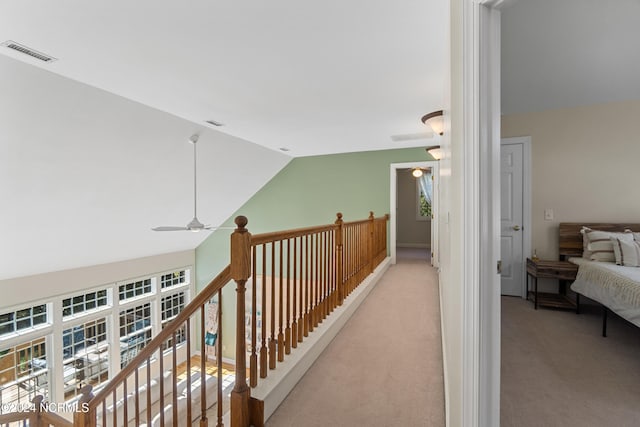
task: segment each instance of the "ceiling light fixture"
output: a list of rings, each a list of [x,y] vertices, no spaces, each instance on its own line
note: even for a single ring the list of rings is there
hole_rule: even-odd
[[[444,129],[444,125],[443,110],[438,110],[425,115],[420,119],[424,124],[430,126],[433,131],[439,135],[443,135]]]
[[[412,170],[412,175],[416,178],[420,178],[423,174],[423,170],[417,167]]]
[[[213,126],[218,127],[224,126],[223,123],[213,120],[206,120],[205,123],[206,123]]]
[[[431,155],[435,160],[439,160],[443,157],[443,153],[440,146],[438,145],[437,145],[435,146],[426,147],[426,149],[427,153]]]

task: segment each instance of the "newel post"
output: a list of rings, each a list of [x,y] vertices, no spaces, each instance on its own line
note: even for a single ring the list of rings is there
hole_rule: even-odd
[[[80,389],[81,395],[79,399],[78,399],[74,414],[74,421],[73,423],[74,427],[91,427],[95,426],[95,408],[91,410],[89,402],[93,399],[94,395],[93,394],[91,385],[87,384]]]
[[[245,227],[249,221],[243,216],[235,217],[237,228],[231,236],[231,277],[236,283],[237,300],[236,305],[236,355],[235,384],[230,396],[231,416],[231,427],[248,427],[250,423],[249,403],[250,399],[250,390],[246,381],[246,353],[245,330],[245,285],[251,274],[251,235]]]
[[[369,272],[371,274],[374,270],[374,250],[375,244],[374,246],[375,238],[375,219],[374,212],[370,210],[369,221],[369,233],[367,247],[368,252]]]
[[[41,395],[36,395],[31,402],[33,405],[33,411],[29,418],[29,425],[31,426],[38,427],[42,426],[42,416],[41,412],[42,408],[42,403],[45,398]]]
[[[336,246],[336,286],[338,294],[338,304],[339,306],[343,304],[344,297],[343,268],[343,226],[342,213],[338,212],[337,214],[337,218],[335,222],[337,226],[336,231],[336,240],[335,238]]]

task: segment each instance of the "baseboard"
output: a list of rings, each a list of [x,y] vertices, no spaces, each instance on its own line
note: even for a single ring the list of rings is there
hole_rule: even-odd
[[[423,248],[427,249],[431,248],[429,243],[403,243],[397,242],[396,245],[397,249],[398,247],[405,248]]]
[[[444,389],[445,411],[445,426],[447,427],[450,425],[449,418],[449,412],[450,414],[449,405],[448,390],[449,390],[446,348],[445,341],[444,322],[442,321],[443,313],[442,291],[440,277],[438,277],[439,296],[440,314],[441,336],[441,341],[443,361],[443,373]]]
[[[264,412],[265,422],[269,418],[328,345],[342,328],[371,291],[391,264],[388,256],[376,269],[373,273],[364,280],[349,296],[340,307],[336,308],[303,342],[298,344],[297,349],[287,356],[284,361],[278,364],[276,370],[270,371],[267,378],[260,380],[258,386],[251,390],[251,396],[260,400],[264,401]]]

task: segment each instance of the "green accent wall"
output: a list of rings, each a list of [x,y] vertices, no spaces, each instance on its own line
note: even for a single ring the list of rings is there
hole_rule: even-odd
[[[233,220],[238,214],[248,217],[247,229],[253,234],[316,225],[334,223],[337,212],[342,212],[344,221],[365,219],[372,210],[377,217],[389,213],[390,179],[390,164],[395,163],[434,160],[421,148],[402,149],[327,155],[295,158],[226,221],[224,225],[233,225]],[[201,290],[229,263],[230,239],[231,230],[221,230],[214,232],[196,250],[196,265],[197,291]],[[235,312],[235,286],[227,286],[223,294],[223,313]],[[223,337],[233,337],[235,328],[234,319],[228,316],[223,323]],[[233,357],[234,349],[231,345],[225,346],[224,342],[232,342],[225,339],[222,344],[225,357]]]

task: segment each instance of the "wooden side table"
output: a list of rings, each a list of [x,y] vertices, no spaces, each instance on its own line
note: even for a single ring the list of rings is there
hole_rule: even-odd
[[[527,299],[532,299],[534,303],[534,307],[537,311],[538,305],[547,307],[576,309],[576,303],[567,297],[566,292],[566,281],[574,281],[578,270],[578,266],[567,261],[535,260],[527,258]],[[559,291],[557,294],[538,292],[538,278],[559,280]],[[533,291],[529,291],[529,280],[530,276],[533,282]]]

